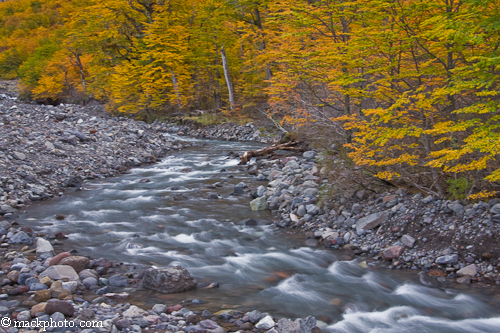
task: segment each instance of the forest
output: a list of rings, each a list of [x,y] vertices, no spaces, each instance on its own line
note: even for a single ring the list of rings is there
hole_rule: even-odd
[[[498,156],[500,149],[499,77],[500,73],[500,0],[111,0],[12,0],[0,2],[0,78],[5,79],[20,78],[21,97],[44,103],[101,101],[111,113],[133,114],[148,120],[200,110],[219,112],[235,117],[243,115],[268,117],[287,131],[307,129],[323,140],[342,146],[351,161],[389,182],[401,182],[440,195],[462,193],[471,200],[498,195],[500,176]]]

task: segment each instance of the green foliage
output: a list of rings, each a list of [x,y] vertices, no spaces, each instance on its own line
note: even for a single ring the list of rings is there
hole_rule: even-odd
[[[467,198],[470,190],[473,184],[473,182],[464,177],[457,178],[451,178],[446,180],[447,187],[446,189],[449,194],[453,199],[458,200],[462,200]]]

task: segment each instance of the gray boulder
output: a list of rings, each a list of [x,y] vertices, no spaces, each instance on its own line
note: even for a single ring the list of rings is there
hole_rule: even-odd
[[[356,229],[358,232],[362,230],[369,230],[374,228],[384,223],[388,220],[389,216],[389,212],[388,211],[384,211],[384,212],[375,213],[360,219],[356,222]]]
[[[31,245],[34,243],[33,242],[30,236],[28,235],[23,231],[19,231],[9,239],[8,243],[11,244],[24,244]]]
[[[283,318],[278,321],[276,326],[278,333],[310,333],[316,326],[316,320],[313,316],[309,316],[304,319],[300,318],[292,322],[292,320]]]
[[[250,202],[250,206],[252,210],[257,211],[267,210],[269,207],[265,196],[263,196],[255,199]]]
[[[143,279],[143,287],[155,290],[162,293],[175,293],[182,292],[193,289],[196,287],[197,282],[185,268],[181,266],[177,266],[173,267],[163,268],[160,269],[150,268],[145,271]]]

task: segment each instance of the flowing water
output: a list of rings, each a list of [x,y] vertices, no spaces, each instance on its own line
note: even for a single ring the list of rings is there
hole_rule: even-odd
[[[164,295],[147,290],[130,291],[134,298],[150,306],[161,301],[170,303],[196,299],[204,303],[198,307],[215,312],[225,308],[265,311],[276,317],[296,318],[312,315],[328,325],[322,329],[332,332],[500,332],[500,295],[498,287],[457,287],[443,290],[430,288],[421,285],[415,272],[398,272],[373,265],[363,266],[360,259],[354,259],[344,252],[305,247],[303,236],[293,236],[271,226],[272,216],[267,212],[250,211],[248,196],[230,196],[235,185],[243,181],[255,188],[259,183],[237,166],[238,160],[227,158],[228,151],[240,152],[260,147],[256,144],[213,141],[200,141],[205,146],[189,148],[165,158],[153,166],[133,169],[130,174],[84,184],[84,191],[71,193],[61,198],[33,205],[21,217],[20,222],[46,234],[67,233],[69,238],[64,242],[66,249],[76,249],[80,254],[96,258],[105,257],[113,261],[158,266],[183,265],[201,282],[220,282],[220,289],[199,289],[180,294]],[[207,200],[208,192],[216,192],[222,197],[218,200]],[[243,219],[257,219],[258,225],[245,225]],[[66,215],[65,220],[55,220],[55,214]],[[188,200],[173,200],[181,193]],[[189,308],[194,310],[198,305],[190,304]]]

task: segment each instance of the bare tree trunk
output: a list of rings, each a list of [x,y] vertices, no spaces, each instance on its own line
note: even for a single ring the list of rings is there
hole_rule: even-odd
[[[229,71],[229,68],[225,51],[223,44],[221,47],[221,56],[223,64],[224,73],[227,85],[228,86],[229,100],[231,110],[233,110],[235,105],[234,98],[234,90],[232,82]]]
[[[81,82],[83,91],[86,92],[86,84],[84,70],[83,65],[79,56],[77,53],[73,53],[74,56],[76,60],[76,64],[79,68],[80,73],[81,77]]]
[[[182,108],[182,101],[179,86],[178,82],[174,73],[173,69],[171,69],[172,81],[175,93],[177,97],[177,99],[179,110],[183,109]]]
[[[303,151],[302,147],[294,147],[302,142],[291,141],[286,143],[280,144],[274,144],[268,147],[263,148],[253,151],[246,151],[240,158],[240,165],[244,165],[253,157],[269,155],[271,153],[277,150],[288,150]]]

